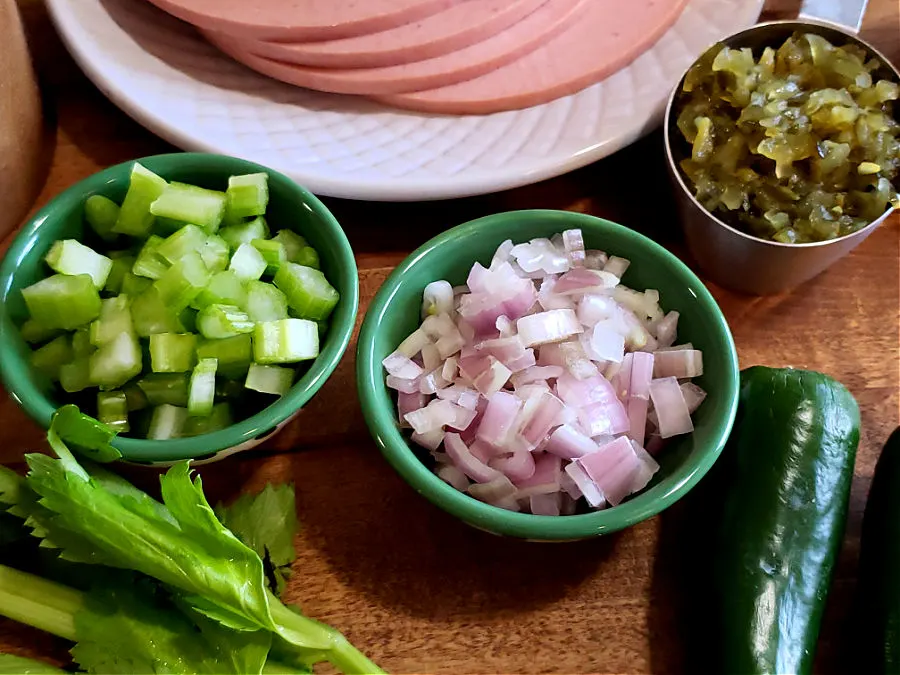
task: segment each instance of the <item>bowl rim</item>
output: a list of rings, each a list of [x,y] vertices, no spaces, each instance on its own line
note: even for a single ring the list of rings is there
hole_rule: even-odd
[[[177,162],[201,170],[219,170],[224,174],[264,172],[295,193],[296,200],[309,207],[318,219],[317,224],[333,243],[338,265],[335,275],[347,291],[341,293],[339,309],[341,320],[333,322],[329,332],[329,341],[304,375],[293,386],[289,392],[253,416],[235,423],[225,429],[193,437],[165,440],[116,437],[112,443],[123,455],[122,459],[134,463],[171,462],[186,459],[203,459],[269,434],[281,423],[299,411],[320,388],[336,368],[348,346],[355,327],[359,298],[358,275],[355,259],[349,240],[335,217],[317,197],[284,174],[260,164],[235,157],[210,153],[175,152],[135,158],[106,168],[83,179],[55,196],[21,226],[0,263],[0,299],[5,300],[10,294],[17,269],[40,236],[39,229],[61,209],[68,213],[89,194],[103,191],[103,187],[114,182],[116,174],[128,170],[135,161],[152,169],[153,165]],[[0,362],[0,378],[7,392],[33,420],[46,429],[56,406],[27,378],[28,364],[18,356],[14,341],[21,339],[4,303],[0,301],[0,350],[7,354]]]
[[[534,540],[549,541],[576,540],[620,530],[660,513],[686,494],[709,470],[721,454],[734,422],[737,409],[739,384],[738,358],[733,338],[722,311],[704,284],[680,259],[656,242],[633,230],[608,220],[581,213],[551,210],[521,210],[493,214],[458,225],[429,240],[407,257],[387,278],[370,304],[361,328],[357,345],[357,385],[364,418],[373,438],[386,459],[409,485],[433,504],[473,526],[493,533]],[[405,279],[405,275],[430,253],[472,235],[495,221],[513,217],[528,219],[551,219],[571,227],[585,227],[613,231],[658,256],[667,259],[688,282],[696,297],[711,310],[728,350],[727,388],[732,394],[725,419],[712,443],[714,447],[697,460],[693,467],[681,473],[670,486],[658,485],[617,507],[591,513],[560,517],[517,513],[489,505],[458,491],[440,479],[417,458],[399,431],[392,405],[387,405],[378,393],[376,382],[383,382],[382,365],[374,353],[375,337],[386,311]]]

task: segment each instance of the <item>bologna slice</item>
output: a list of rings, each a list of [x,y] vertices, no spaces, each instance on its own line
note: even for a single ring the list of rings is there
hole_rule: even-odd
[[[297,41],[310,40],[330,40],[386,30],[415,21],[445,10],[465,0],[149,0],[165,11],[200,28],[260,39]]]
[[[487,39],[520,21],[543,5],[557,0],[466,0],[443,11],[414,22],[383,31],[336,40],[297,42],[263,41],[250,38],[233,38],[235,46],[248,52],[271,59],[307,66],[335,68],[369,68],[395,65],[428,59],[450,53]]]
[[[229,37],[220,34],[206,33],[208,39],[223,51],[244,64],[266,75],[295,85],[326,92],[373,96],[439,88],[483,75],[521,58],[583,20],[589,6],[610,0],[554,0],[543,5],[514,25],[488,39],[446,55],[406,64],[377,68],[331,69],[300,66],[258,56],[236,46]]]
[[[534,106],[572,94],[600,81],[629,64],[657,41],[678,18],[688,0],[591,0],[588,9],[580,19],[543,46],[520,59],[483,76],[441,88],[381,97],[377,99],[392,106],[424,112],[452,114],[486,114]]]

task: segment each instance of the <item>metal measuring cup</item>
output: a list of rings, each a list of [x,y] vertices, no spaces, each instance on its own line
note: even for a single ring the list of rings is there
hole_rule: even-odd
[[[707,277],[721,286],[750,294],[763,295],[787,290],[813,278],[864,241],[894,210],[889,208],[880,218],[854,233],[828,241],[799,244],[787,244],[758,238],[730,226],[704,208],[695,198],[678,165],[681,158],[677,151],[681,139],[675,123],[674,105],[683,83],[683,75],[669,98],[665,116],[664,130],[668,170],[673,184],[679,216],[691,255]],[[766,46],[777,47],[796,31],[817,33],[836,45],[854,43],[864,48],[883,65],[876,75],[900,83],[900,72],[876,49],[857,36],[868,0],[804,0],[798,20],[764,22],[725,38],[720,42],[729,47],[750,47],[757,54]]]

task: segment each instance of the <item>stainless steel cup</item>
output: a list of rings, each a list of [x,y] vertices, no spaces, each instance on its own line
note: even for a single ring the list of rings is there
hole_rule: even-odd
[[[675,124],[674,103],[683,81],[683,76],[669,98],[665,116],[664,129],[668,171],[673,184],[679,216],[691,255],[707,277],[718,285],[750,294],[763,295],[785,291],[813,278],[865,240],[892,213],[890,208],[882,217],[855,233],[828,241],[803,244],[787,244],[761,239],[740,231],[725,223],[707,210],[695,199],[678,166],[681,156],[677,154],[680,138]],[[862,21],[866,0],[806,0],[801,11],[801,20],[765,22],[725,38],[722,42],[729,47],[750,47],[756,52],[767,46],[778,46],[796,31],[814,32],[837,44],[855,43],[867,50],[883,64],[880,77],[900,82],[900,74],[883,55],[856,35]]]

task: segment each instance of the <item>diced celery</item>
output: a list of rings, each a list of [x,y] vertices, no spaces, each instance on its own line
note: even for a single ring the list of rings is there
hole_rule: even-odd
[[[193,251],[185,254],[158,279],[154,282],[154,286],[158,291],[165,305],[177,314],[189,306],[190,304],[209,282],[211,277],[199,253]]]
[[[214,358],[199,359],[191,375],[189,386],[188,411],[190,416],[206,416],[212,413],[215,391],[215,379],[218,361]]]
[[[188,417],[188,412],[186,408],[175,406],[176,405],[163,404],[154,408],[148,430],[147,438],[153,440],[166,440],[183,436],[183,430]]]
[[[239,381],[234,379],[221,378],[217,378],[216,389],[216,400],[229,400],[234,399],[241,395],[244,390],[243,381]]]
[[[102,345],[116,338],[123,333],[133,333],[134,329],[129,305],[130,301],[128,295],[119,295],[119,296],[103,300],[99,317],[90,326],[89,335],[90,343],[96,346]]]
[[[224,271],[228,267],[230,256],[230,250],[226,241],[217,235],[209,235],[199,251],[202,258],[208,269],[212,272]]]
[[[126,397],[127,405],[129,411],[136,411],[146,408],[149,404],[147,397],[136,381],[125,385],[122,390]]]
[[[154,223],[152,230],[153,233],[165,238],[176,232],[186,224],[181,221],[169,218],[161,217],[156,217]]]
[[[288,318],[276,321],[258,323],[254,329],[253,342],[254,359],[256,363],[265,364],[291,363],[315,358],[319,352],[318,330],[315,322],[303,319]]]
[[[160,216],[194,224],[203,228],[208,232],[213,234],[220,227],[225,210],[225,193],[182,183],[171,182],[154,202],[150,205],[150,212],[155,216]]]
[[[90,276],[84,275],[73,276],[58,274],[46,278],[22,290],[23,296],[31,317],[49,329],[59,328],[70,330],[94,320],[100,313],[101,301],[98,290]]]
[[[63,390],[69,393],[76,393],[88,388],[94,386],[90,379],[89,356],[79,356],[70,362],[62,366],[59,371],[59,383]]]
[[[92,382],[104,389],[119,388],[142,371],[142,356],[140,346],[136,337],[129,333],[121,333],[120,335],[99,347],[97,351],[90,357],[90,378]]]
[[[153,280],[149,278],[135,275],[132,271],[128,271],[123,278],[120,292],[133,298],[139,295],[152,285]]]
[[[91,333],[90,326],[77,329],[72,334],[72,344],[73,352],[76,358],[80,357],[89,356],[96,351],[96,347],[91,341]],[[101,314],[102,316],[102,307]]]
[[[115,294],[121,293],[124,280],[126,276],[130,273],[136,259],[132,256],[125,255],[112,259],[112,266],[103,290]]]
[[[197,337],[192,334],[161,333],[151,335],[149,341],[149,348],[151,360],[151,368],[153,372],[171,373],[184,372],[193,369],[196,359],[196,351]]]
[[[92,195],[85,200],[84,211],[85,218],[88,224],[103,241],[112,241],[117,236],[113,230],[118,219],[120,211],[120,206],[103,195]]]
[[[247,306],[247,292],[242,281],[233,271],[227,270],[213,275],[206,287],[199,293],[190,305],[197,309],[202,309],[211,304],[226,304],[241,307]]]
[[[339,294],[327,280],[321,271],[292,263],[286,263],[276,274],[274,280],[275,285],[286,294],[289,306],[299,318],[314,320],[321,320],[327,318],[331,313],[340,298]]]
[[[236,306],[219,304],[211,304],[200,311],[197,318],[197,329],[206,339],[222,339],[252,332],[254,324],[246,313]]]
[[[119,433],[129,432],[130,428],[128,420],[128,407],[126,397],[123,391],[109,391],[105,392],[98,392],[97,401],[98,421],[99,421]]]
[[[152,373],[145,376],[137,381],[137,385],[145,397],[148,403],[153,406],[165,404],[180,406],[186,406],[188,401],[188,385],[189,377],[187,373],[167,374]]]
[[[57,273],[76,276],[83,274],[89,275],[98,289],[103,289],[112,267],[112,259],[97,253],[92,249],[73,239],[56,240],[51,247],[45,259],[46,263]]]
[[[295,261],[297,264],[315,269],[320,269],[320,260],[317,252],[313,247],[306,246],[301,249],[297,256]]]
[[[156,286],[152,286],[132,300],[131,305],[132,319],[137,336],[144,337],[159,333],[181,333],[185,332],[184,326],[180,322],[176,313],[164,303]]]
[[[267,239],[269,235],[269,229],[266,220],[262,215],[248,222],[230,225],[222,228],[218,233],[228,244],[232,251],[236,251],[240,244],[245,243],[249,244],[255,239]]]
[[[293,231],[288,229],[283,229],[278,231],[272,240],[281,243],[285,248],[287,258],[288,262],[292,262],[297,263],[299,259],[299,254],[304,247],[309,247],[305,238]]]
[[[152,279],[158,279],[169,269],[170,263],[160,255],[158,249],[164,240],[163,238],[156,235],[151,235],[146,241],[138,254],[132,269],[132,271],[135,275]]]
[[[253,322],[272,321],[288,318],[287,303],[286,296],[274,286],[265,282],[254,280],[246,284],[247,297],[245,306],[248,316]]]
[[[283,263],[287,262],[285,249],[282,243],[273,240],[255,239],[251,243],[254,248],[261,254],[266,263],[265,274],[274,275]]]
[[[207,233],[201,228],[192,224],[187,224],[161,242],[157,248],[157,252],[170,263],[174,264],[188,253],[200,253],[207,240]]]
[[[241,219],[265,214],[269,197],[267,180],[269,176],[265,173],[256,173],[229,177],[226,193],[226,220],[231,223],[237,222]]]
[[[30,362],[33,367],[54,381],[59,379],[61,367],[75,359],[69,336],[62,335],[34,351],[31,355]]]
[[[197,349],[197,355],[199,359],[214,358],[218,360],[218,374],[227,377],[240,377],[246,373],[252,360],[252,340],[250,334],[242,334],[237,336],[223,339],[211,340],[204,340],[199,343]]]
[[[327,333],[329,326],[328,321],[316,321],[318,332],[320,339],[320,343],[323,336]]]
[[[130,184],[116,221],[113,232],[139,237],[145,237],[150,231],[154,222],[154,217],[150,210],[150,206],[163,192],[167,185],[164,179],[135,162],[130,175]]]
[[[233,422],[230,407],[226,401],[213,405],[212,411],[209,416],[199,417],[189,417],[184,427],[182,436],[195,436],[221,430],[230,426]]]
[[[242,281],[254,280],[258,280],[266,270],[267,264],[263,256],[252,244],[242,243],[237,249],[232,257],[229,267],[229,270],[234,272]]]
[[[23,339],[29,343],[40,343],[55,337],[60,333],[60,329],[56,328],[49,328],[43,324],[32,318],[24,322],[20,328],[20,332]]]
[[[293,369],[281,366],[269,365],[262,365],[254,363],[250,366],[245,383],[245,388],[256,391],[281,396],[287,393],[292,386],[294,375]]]
[[[196,320],[198,311],[188,307],[178,314],[178,320],[184,326],[184,332],[196,333]]]

